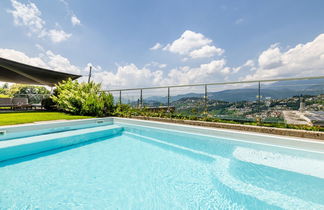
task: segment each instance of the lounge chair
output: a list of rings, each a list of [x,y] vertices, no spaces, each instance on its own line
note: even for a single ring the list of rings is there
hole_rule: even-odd
[[[28,103],[28,98],[14,98],[12,99],[13,107],[16,108],[23,108],[27,109],[32,107],[33,106]]]
[[[0,107],[8,107],[13,108],[12,98],[0,98]]]
[[[32,108],[32,104],[31,106],[28,102],[28,98],[0,98],[0,107],[8,107],[12,109],[17,109],[21,108],[25,109]]]

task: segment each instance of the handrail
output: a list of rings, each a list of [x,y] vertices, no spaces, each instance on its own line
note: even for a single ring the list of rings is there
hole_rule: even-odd
[[[207,83],[191,84],[175,85],[163,86],[159,86],[136,88],[116,89],[107,90],[103,90],[103,92],[107,92],[124,91],[140,90],[155,89],[168,88],[187,87],[203,86],[220,85],[237,84],[256,83],[268,82],[287,81],[300,80],[319,79],[324,79],[324,76],[319,76],[315,77],[306,77],[286,78],[275,79],[261,80],[255,80],[243,81],[225,82]]]
[[[322,110],[322,105],[314,101],[314,106],[306,108],[306,102],[302,103],[305,97],[306,90],[313,86],[316,86],[316,98],[322,100],[324,83],[323,80],[316,81],[315,79],[324,79],[324,76],[319,76],[315,77],[305,77],[285,78],[227,82],[205,83],[184,85],[155,86],[151,87],[133,88],[103,90],[103,92],[113,92],[117,101],[116,104],[129,104],[140,109],[147,106],[153,109],[161,109],[161,105],[168,108],[165,116],[173,118],[168,113],[174,112],[179,114],[190,115],[198,117],[204,116],[222,119],[228,119],[236,121],[251,121],[261,125],[261,122],[280,123],[285,123],[290,117],[285,115],[284,110],[296,110],[297,103],[300,103],[300,110],[309,110],[311,111]],[[229,106],[224,107],[220,106],[214,106],[213,100],[221,100],[226,101],[226,99],[221,99],[216,96],[209,99],[208,93],[214,90],[210,87],[220,87],[232,84],[249,84],[243,86],[253,88],[254,94],[248,94],[247,98],[243,98],[239,97],[238,100],[242,101],[242,107],[237,107],[235,99],[229,99]],[[183,102],[183,106],[178,103],[177,110],[171,107],[176,104],[171,103],[171,92],[178,94],[179,88],[175,93],[173,88],[190,87],[199,87],[204,88],[199,91],[201,101],[192,101],[192,103]],[[284,99],[272,95],[262,91],[262,84],[265,88],[269,86],[283,88],[300,86],[302,87],[295,90],[304,94],[300,94],[292,95],[296,92],[288,92]],[[165,92],[158,91],[158,95],[163,97],[163,101],[160,99],[149,99],[149,94],[145,90],[152,90],[157,89],[165,90]],[[299,81],[301,80],[311,80],[300,84],[295,82],[279,84],[274,82],[285,81]],[[226,110],[223,115],[216,115],[214,110]],[[308,121],[302,122],[298,121],[298,125],[301,123],[307,125],[313,125]],[[134,91],[135,97],[126,91]],[[288,103],[290,97],[293,97],[293,103]],[[264,101],[268,95],[271,96],[269,101]],[[271,98],[280,100],[278,104],[274,101]],[[194,108],[200,108],[195,111],[190,110]],[[293,125],[296,120],[290,120]],[[153,103],[145,100],[152,100]],[[240,88],[233,86],[231,88]],[[147,99],[142,96],[146,95]],[[187,93],[186,89],[182,89]],[[158,105],[154,102],[158,102]]]

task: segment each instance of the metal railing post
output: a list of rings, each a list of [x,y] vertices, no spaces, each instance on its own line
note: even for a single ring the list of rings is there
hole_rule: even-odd
[[[259,80],[258,85],[258,115],[259,115],[257,119],[257,123],[260,123],[261,121],[261,83]]]
[[[204,106],[205,110],[204,108],[204,114],[206,114],[207,116],[208,112],[208,95],[207,84],[205,84],[205,88],[204,101]]]
[[[121,99],[122,95],[122,91],[120,89],[119,94],[119,105],[123,104],[122,103],[122,97]]]
[[[168,92],[167,99],[168,113],[170,110],[170,87],[167,88]]]
[[[141,109],[143,106],[143,91],[144,90],[140,89],[140,104],[139,105]]]

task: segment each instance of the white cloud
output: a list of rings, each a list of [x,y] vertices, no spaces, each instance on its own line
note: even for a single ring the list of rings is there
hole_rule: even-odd
[[[51,51],[47,51],[46,54],[47,57],[45,58],[47,61],[48,66],[52,69],[58,71],[62,71],[74,74],[79,74],[81,73],[80,69],[76,66],[71,64],[69,60],[66,58],[58,54],[55,54]]]
[[[273,45],[271,45],[270,48],[265,51],[263,51],[259,57],[258,62],[260,67],[264,69],[273,68],[281,65],[282,64],[281,57],[281,53],[277,43]]]
[[[258,66],[256,66],[257,70],[253,73],[245,77],[246,80],[278,78],[281,77],[292,77],[313,76],[324,75],[324,34],[321,34],[312,41],[305,44],[299,44],[292,48],[284,52],[282,52],[277,44],[270,46],[270,48],[261,53],[258,59]]]
[[[68,6],[68,3],[64,0],[58,0],[66,6]]]
[[[254,60],[250,59],[240,66],[234,67],[227,66],[225,59],[217,59],[200,65],[196,67],[184,66],[172,69],[168,73],[160,70],[155,71],[150,68],[154,65],[147,65],[143,68],[139,68],[134,64],[119,66],[116,73],[104,71],[96,74],[95,78],[99,82],[101,81],[103,85],[106,89],[119,88],[141,87],[148,86],[171,85],[184,84],[207,83],[221,81],[236,80],[234,79],[240,77],[246,80],[271,79],[285,77],[295,77],[324,75],[324,34],[321,34],[312,41],[305,44],[299,44],[283,53],[278,44],[272,45],[266,50],[259,55],[258,59]]]
[[[140,69],[133,64],[124,66],[118,68],[117,73],[106,72],[106,79],[101,80],[106,88],[114,88],[137,87],[161,85],[182,84],[204,83],[229,80],[229,78],[233,79],[238,76],[243,76],[244,80],[268,79],[284,77],[295,77],[324,75],[324,34],[321,34],[312,41],[305,44],[299,44],[292,48],[283,52],[280,48],[278,44],[271,45],[270,48],[261,53],[256,61],[251,59],[247,60],[244,64],[237,67],[230,67],[226,65],[226,59],[213,60],[208,63],[202,64],[197,67],[184,66],[182,67],[171,69],[168,73],[160,71],[152,71],[147,67]],[[129,72],[122,74],[120,69],[129,70]],[[99,75],[96,75],[98,79],[103,78]],[[133,81],[135,77],[137,81]]]
[[[219,60],[214,60],[206,64],[201,64],[200,66],[196,67],[192,67],[186,66],[174,69],[171,70],[164,79],[163,81],[163,85],[176,84],[185,84],[206,83],[224,80],[226,75],[230,74],[232,70],[228,67],[226,67],[226,62],[223,58]]]
[[[247,60],[243,66],[252,67],[256,66],[255,65],[255,62],[252,60]]]
[[[69,34],[65,32],[62,30],[57,30],[53,29],[49,31],[48,32],[47,34],[48,36],[51,40],[52,42],[57,43],[61,42],[66,40],[72,36],[72,34]]]
[[[0,57],[12,60],[30,65],[54,70],[64,72],[76,74],[80,74],[81,73],[80,69],[76,66],[71,64],[69,60],[66,58],[58,54],[56,54],[51,51],[46,51],[46,53],[38,56],[36,57],[30,57],[28,56],[24,53],[16,50],[10,49],[4,49],[0,48]]]
[[[160,43],[156,43],[153,47],[150,48],[150,50],[157,50],[163,47]]]
[[[166,64],[162,64],[158,62],[151,62],[140,68],[134,64],[118,66],[116,70],[112,71],[105,70],[100,66],[89,64],[82,69],[72,64],[67,58],[49,51],[44,50],[41,46],[37,46],[43,53],[35,57],[30,57],[23,53],[12,49],[0,49],[0,57],[3,57],[32,65],[53,69],[59,71],[81,74],[87,74],[89,70],[88,65],[93,66],[93,80],[97,82],[102,82],[104,89],[125,88],[131,88],[149,86],[171,85],[182,84],[207,83],[212,82],[234,80],[239,77],[245,80],[270,79],[284,77],[315,76],[324,74],[324,34],[321,34],[312,41],[305,44],[299,44],[285,51],[281,50],[279,44],[271,45],[268,49],[261,53],[257,59],[253,60],[248,60],[242,65],[235,67],[229,67],[224,58],[217,59],[213,59],[207,63],[203,63],[197,66],[183,66],[171,69],[167,71],[160,70],[166,67]],[[197,47],[198,50],[204,47]],[[208,44],[204,46],[212,46]],[[193,49],[188,52],[193,52]]]
[[[236,24],[238,24],[236,25],[240,24],[244,22],[244,19],[242,18],[240,18],[236,20],[235,23]]]
[[[243,65],[236,67],[235,66],[232,70],[232,73],[236,74],[237,73],[243,70],[254,71],[256,70],[255,63],[254,61],[250,59],[251,60],[247,60]]]
[[[25,53],[11,49],[4,49],[0,48],[0,57],[7,59],[12,60],[30,65],[46,68],[49,66],[40,58],[38,57],[30,57],[25,54]]]
[[[128,64],[130,65],[120,66],[118,67],[116,73],[105,71],[93,74],[93,79],[98,82],[102,82],[104,88],[108,88],[110,89],[114,88],[127,87],[139,87],[156,85],[160,85],[162,80],[162,75],[163,75],[162,71],[152,71],[146,68],[141,68],[143,69],[138,68],[135,64]]]
[[[78,19],[76,15],[72,15],[71,18],[71,22],[73,26],[80,25],[81,25],[81,21]]]
[[[167,64],[159,64],[159,66],[157,67],[162,68],[166,68],[167,66]]]
[[[103,70],[101,66],[97,65],[93,65],[92,63],[88,63],[84,69],[83,71],[87,73],[88,74],[90,66],[92,68],[92,72],[96,71],[97,72],[101,72]]]
[[[163,48],[165,50],[182,55],[187,55],[191,50],[195,49],[200,48],[211,43],[212,41],[204,36],[203,34],[194,32],[189,30],[186,30],[180,37],[180,38],[174,41],[170,44]]]
[[[212,73],[219,72],[226,74],[228,73],[228,71],[225,67],[226,61],[223,59],[219,60],[215,60],[210,62],[211,63],[206,64],[202,64],[200,67],[200,71],[202,71],[202,73],[206,73],[208,74]]]
[[[185,57],[181,59],[184,63],[185,62],[189,60],[189,58],[187,57]]]
[[[42,45],[38,44],[35,45],[35,46],[39,51],[44,52],[45,50]]]
[[[209,58],[218,55],[222,55],[224,52],[224,50],[220,48],[216,48],[215,46],[206,45],[201,48],[196,50],[191,51],[189,55],[190,55],[191,58]]]
[[[11,0],[12,5],[14,9],[15,10],[8,10],[9,13],[11,13],[14,19],[14,24],[19,26],[23,26],[27,27],[29,31],[27,35],[35,34],[40,38],[46,37],[50,38],[51,41],[57,43],[57,42],[61,42],[67,40],[72,35],[67,33],[62,30],[58,30],[54,29],[49,30],[45,28],[45,22],[41,17],[41,12],[34,3],[30,3],[24,4],[16,0]]]
[[[158,62],[152,61],[154,62],[151,62],[145,65],[144,68],[151,67],[157,67],[161,69],[167,67],[167,64],[162,64]]]
[[[15,0],[11,0],[12,6],[13,6],[15,10],[9,10],[9,13],[13,14],[14,22],[17,25],[24,26],[28,27],[32,32],[37,33],[41,33],[43,30],[45,23],[45,21],[40,18],[41,14],[40,10],[37,7],[34,3],[24,4],[21,3]]]
[[[131,64],[123,66],[118,66],[116,73],[106,71],[98,72],[93,73],[93,79],[97,82],[101,82],[105,89],[140,87],[157,86],[164,85],[187,84],[199,83],[204,82],[212,82],[224,80],[228,74],[232,73],[232,69],[226,66],[226,62],[223,58],[219,60],[214,60],[206,64],[201,65],[193,68],[188,66],[185,66],[173,69],[168,73],[166,73],[160,70],[151,70],[146,66],[142,68],[138,68],[135,64]]]
[[[65,7],[66,11],[69,16],[71,16],[71,19],[70,19],[73,26],[81,25],[81,21],[80,20],[74,13],[70,8],[69,3],[67,1],[63,0],[59,0],[59,2],[61,2]]]
[[[163,50],[168,51],[172,53],[178,54],[186,57],[182,58],[182,61],[187,61],[190,57],[191,59],[204,58],[210,58],[218,55],[222,55],[224,51],[224,50],[213,45],[212,44],[212,40],[205,37],[203,34],[194,32],[189,30],[186,30],[179,38],[171,43],[167,44],[163,49]]]

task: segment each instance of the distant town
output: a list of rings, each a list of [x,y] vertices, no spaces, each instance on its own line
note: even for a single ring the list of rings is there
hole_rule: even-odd
[[[304,105],[303,109],[306,111],[324,111],[324,94],[321,94],[313,96],[311,95],[295,96],[282,99],[274,99],[270,97],[260,98],[260,100],[248,101],[230,102],[212,99],[207,99],[207,107],[204,97],[185,97],[171,102],[170,106],[174,107],[176,112],[187,115],[198,115],[206,114],[209,116],[224,119],[242,121],[255,121],[256,118],[260,118],[264,121],[273,122],[283,122],[284,120],[283,111],[290,110],[299,110],[302,102]],[[151,100],[144,102],[144,106],[152,107],[163,106],[167,104]]]

